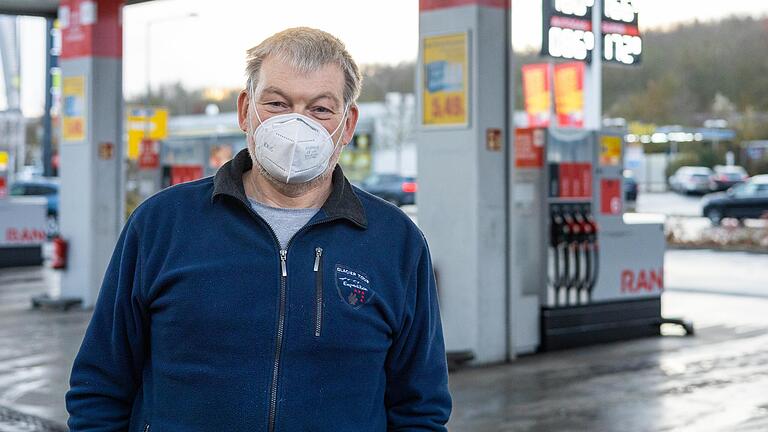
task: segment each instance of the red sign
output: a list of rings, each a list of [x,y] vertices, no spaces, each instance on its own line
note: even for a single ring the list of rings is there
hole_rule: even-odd
[[[545,131],[543,129],[529,128],[519,128],[515,130],[515,139],[514,143],[515,153],[515,166],[518,168],[540,168],[543,166],[544,156]]]
[[[559,127],[565,127],[582,128],[584,124],[584,63],[580,62],[571,62],[567,63],[556,64],[554,68],[554,81],[555,109]]]
[[[578,162],[580,163],[561,163],[559,167],[560,198],[590,198],[592,195],[592,167],[591,163]]]
[[[442,9],[451,7],[468,6],[473,5],[478,6],[498,8],[509,9],[511,5],[511,0],[419,0],[419,12]]]
[[[545,63],[543,64],[530,64],[522,66],[522,77],[525,108],[528,118],[528,127],[547,127],[550,123],[551,101],[550,76],[550,65]]]
[[[103,57],[122,58],[122,28],[120,16],[124,0],[61,0],[59,11],[59,20],[62,32],[62,47],[61,58],[66,59],[82,57]]]
[[[202,166],[198,165],[176,165],[171,167],[171,179],[170,184],[173,185],[185,182],[197,180],[203,176],[203,171]]]
[[[621,272],[621,293],[636,293],[644,291],[651,293],[655,291],[663,291],[664,287],[663,280],[663,269],[655,270],[640,270],[637,272],[628,269]]]
[[[3,198],[7,196],[7,186],[6,179],[4,176],[0,175],[0,198]]]
[[[600,188],[601,213],[605,215],[620,215],[622,211],[621,188],[621,183],[620,179],[601,179]]]
[[[141,143],[138,161],[138,167],[143,170],[156,169],[159,167],[159,154],[157,141],[148,139],[144,139]]]
[[[577,163],[577,171],[576,180],[579,184],[579,188],[581,192],[580,197],[591,198],[593,194],[592,187],[593,178],[592,177],[592,163]]]

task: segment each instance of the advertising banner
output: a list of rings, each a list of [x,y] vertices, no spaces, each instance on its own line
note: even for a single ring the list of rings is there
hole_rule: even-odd
[[[85,80],[84,76],[63,77],[62,92],[63,101],[62,106],[62,137],[63,141],[81,142],[85,140],[86,127],[87,121],[86,117]]]
[[[551,102],[550,69],[549,64],[544,63],[542,64],[530,64],[522,66],[522,76],[525,105],[525,109],[528,117],[528,127],[548,127],[550,123]]]
[[[168,119],[169,113],[167,108],[134,108],[127,111],[128,115],[126,126],[128,137],[128,158],[135,161],[139,156],[141,151],[140,146],[143,140],[147,139],[152,140],[162,140],[167,138],[168,132]]]
[[[468,32],[426,37],[423,40],[423,64],[422,69],[425,82],[423,91],[422,124],[426,126],[467,126],[469,122],[468,68]]]
[[[584,63],[578,62],[571,62],[554,65],[554,81],[555,109],[559,127],[583,128],[584,124],[584,72],[585,68]]]
[[[531,128],[519,128],[515,130],[515,139],[514,143],[515,151],[515,167],[520,168],[531,168],[542,169],[544,162],[544,153],[545,131],[541,129]]]

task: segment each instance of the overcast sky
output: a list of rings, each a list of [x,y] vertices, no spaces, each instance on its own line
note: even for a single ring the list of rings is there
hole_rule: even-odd
[[[283,0],[276,2],[245,0],[157,0],[152,2],[129,6],[124,9],[124,91],[128,96],[143,91],[146,85],[146,58],[150,60],[150,80],[152,85],[180,81],[189,88],[210,87],[230,88],[243,85],[244,51],[277,31],[294,26],[310,26],[325,30],[339,37],[359,64],[378,63],[393,63],[416,59],[418,44],[418,0],[351,1],[345,0]],[[635,0],[639,3],[641,31],[696,20],[716,20],[729,15],[768,16],[768,1],[764,0]],[[21,25],[22,49],[22,96],[23,110],[27,116],[39,115],[43,107],[44,21],[38,18],[23,18]],[[515,50],[538,49],[541,41],[541,0],[512,0],[512,39]],[[146,45],[148,34],[151,48],[147,54]],[[184,17],[191,13],[197,14],[196,18]]]

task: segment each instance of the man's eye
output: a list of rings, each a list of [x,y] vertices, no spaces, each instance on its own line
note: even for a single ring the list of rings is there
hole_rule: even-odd
[[[283,102],[277,101],[269,101],[271,102],[266,102],[262,104],[264,105],[271,109],[279,109],[287,107],[285,106],[287,105]]]
[[[330,109],[318,106],[311,109],[312,116],[320,120],[327,120],[333,117],[334,112]]]

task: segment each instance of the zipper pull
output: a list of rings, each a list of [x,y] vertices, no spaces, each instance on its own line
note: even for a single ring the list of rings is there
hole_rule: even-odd
[[[317,247],[315,250],[316,254],[315,255],[314,268],[314,272],[318,272],[320,258],[324,249]]]
[[[280,250],[280,258],[281,262],[282,276],[285,277],[287,276],[287,270],[286,261],[287,251],[285,250]]]

